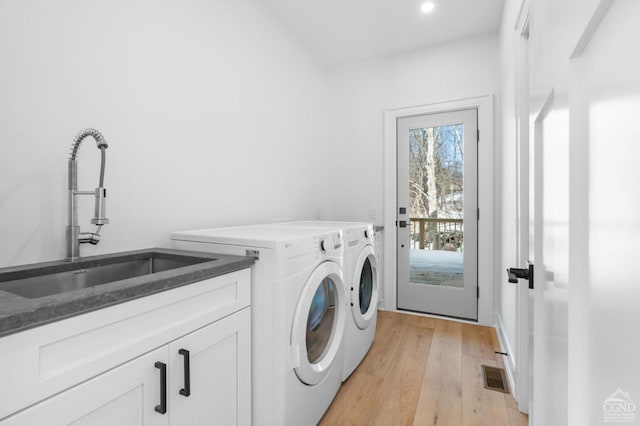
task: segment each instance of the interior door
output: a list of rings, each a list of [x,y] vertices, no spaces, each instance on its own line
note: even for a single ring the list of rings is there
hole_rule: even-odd
[[[636,54],[627,58],[629,52],[635,52],[640,35],[640,3],[636,0],[600,1],[595,3],[583,41],[572,55],[570,108],[571,114],[570,171],[571,190],[570,196],[569,267],[570,282],[568,320],[569,339],[568,368],[568,423],[590,425],[640,422],[640,375],[637,368],[640,357],[640,342],[629,334],[636,332],[639,321],[640,291],[638,285],[638,242],[640,238],[640,198],[638,194],[640,147],[640,60]],[[620,67],[606,66],[617,62],[624,58]]]
[[[477,168],[477,108],[400,118],[397,123],[397,223],[398,227],[397,256],[398,286],[397,308],[408,310],[476,320],[478,292],[477,279],[477,227],[478,223],[477,192],[478,185]]]
[[[532,403],[537,424],[567,424],[568,383],[567,378],[568,341],[567,336],[568,271],[569,203],[569,113],[566,93],[551,91],[546,98],[533,123],[535,176],[534,181],[534,236],[535,274],[534,305],[534,388]]]

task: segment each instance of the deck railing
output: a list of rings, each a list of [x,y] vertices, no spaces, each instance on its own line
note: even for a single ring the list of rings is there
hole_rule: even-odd
[[[411,246],[415,248],[431,250],[439,250],[462,251],[464,247],[463,230],[463,219],[418,218],[416,217],[410,217],[411,242]]]

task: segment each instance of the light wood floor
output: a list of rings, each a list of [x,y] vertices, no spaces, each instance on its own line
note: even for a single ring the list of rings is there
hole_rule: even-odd
[[[519,412],[511,395],[483,389],[481,365],[504,367],[501,355],[493,353],[499,348],[494,328],[392,312],[379,311],[376,338],[366,358],[342,386],[338,394],[319,424],[324,426],[343,425],[474,425],[528,425],[528,417]]]

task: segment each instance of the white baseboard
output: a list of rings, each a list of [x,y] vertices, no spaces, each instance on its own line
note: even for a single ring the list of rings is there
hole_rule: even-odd
[[[497,336],[501,351],[506,353],[509,355],[503,357],[505,368],[510,389],[515,400],[518,401],[518,399],[515,384],[515,377],[516,371],[515,364],[514,353],[504,331],[504,326],[500,313],[494,312],[494,320],[495,322],[494,327],[497,332]]]

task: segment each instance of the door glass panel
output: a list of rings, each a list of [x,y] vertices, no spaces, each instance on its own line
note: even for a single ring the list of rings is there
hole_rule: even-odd
[[[463,288],[464,222],[464,124],[451,124],[443,126],[409,129],[409,175],[410,251],[410,283],[422,284]]]
[[[368,258],[365,261],[361,272],[359,288],[359,302],[360,310],[361,314],[365,314],[368,310],[371,302],[373,287],[373,274],[370,262]]]
[[[336,314],[335,310],[337,301],[337,287],[333,280],[325,277],[317,288],[310,306],[306,331],[306,336],[307,356],[310,363],[316,363],[323,357],[328,347],[333,331],[336,318]]]

